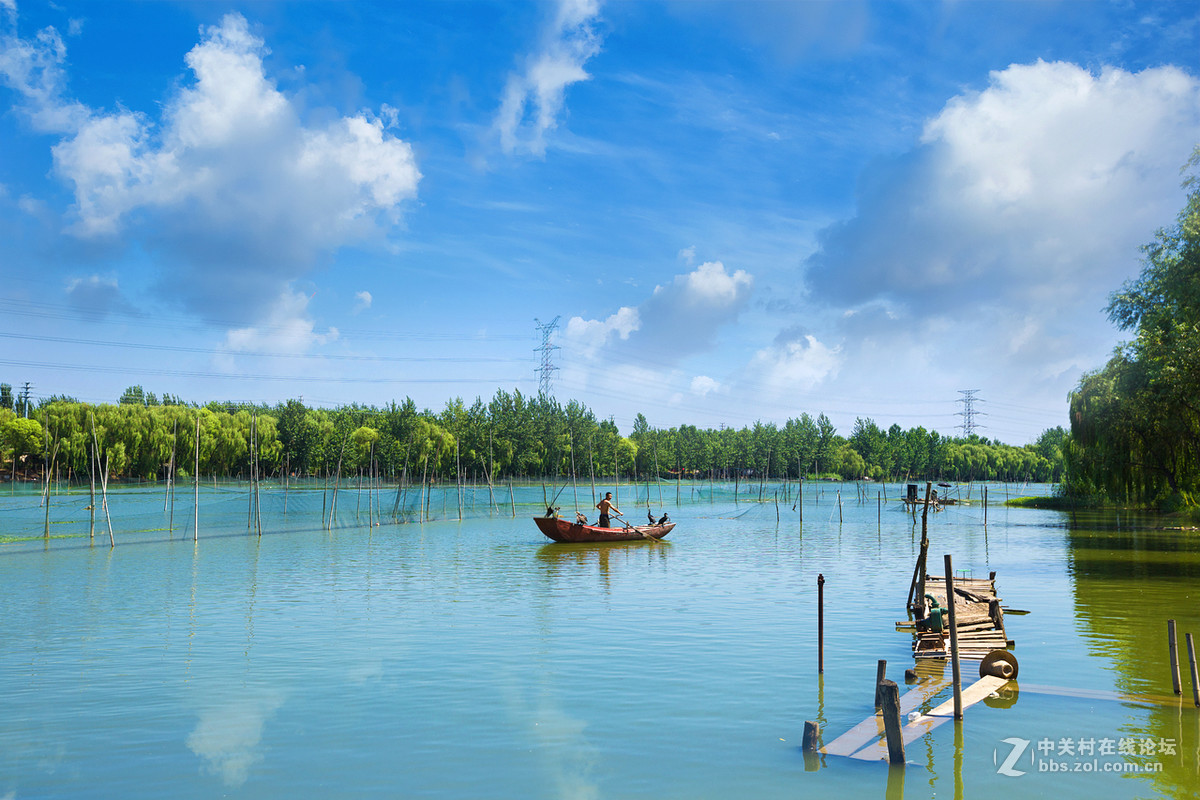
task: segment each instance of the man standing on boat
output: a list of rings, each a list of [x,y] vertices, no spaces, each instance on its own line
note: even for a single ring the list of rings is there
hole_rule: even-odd
[[[611,527],[610,522],[610,512],[620,517],[621,513],[611,502],[612,492],[607,492],[604,498],[595,505],[599,512],[599,527],[607,528]]]

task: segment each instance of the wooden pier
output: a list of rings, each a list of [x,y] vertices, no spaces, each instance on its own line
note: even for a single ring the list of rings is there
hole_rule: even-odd
[[[1015,643],[1007,637],[1001,600],[995,589],[995,572],[986,579],[955,577],[953,581],[956,625],[961,659],[968,660],[980,660],[993,650],[1011,648]],[[913,653],[915,658],[948,658],[948,615],[943,615],[942,631],[929,630],[929,625],[908,621],[897,621],[897,629],[914,629]],[[927,575],[924,584],[925,595],[935,599],[939,609],[947,609],[946,585],[944,576]],[[925,621],[930,619],[934,604],[923,598],[925,602]]]

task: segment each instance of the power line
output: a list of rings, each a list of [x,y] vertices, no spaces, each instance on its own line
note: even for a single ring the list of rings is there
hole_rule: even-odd
[[[176,352],[254,358],[276,358],[344,361],[385,362],[482,363],[529,363],[523,358],[435,356],[383,356],[305,353],[280,353],[230,350],[224,349],[109,341],[66,337],[45,336],[0,332],[0,338],[6,338],[64,344]]]

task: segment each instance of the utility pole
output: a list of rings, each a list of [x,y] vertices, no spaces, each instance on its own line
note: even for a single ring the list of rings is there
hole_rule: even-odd
[[[963,423],[957,427],[963,430],[964,438],[970,437],[978,427],[984,427],[976,421],[976,417],[986,415],[986,412],[977,411],[974,406],[974,402],[983,400],[976,397],[977,389],[958,391],[964,396],[956,402],[962,403],[964,408],[956,414],[964,418]]]
[[[540,367],[536,370],[539,374],[539,395],[551,396],[552,392],[552,385],[553,373],[559,369],[552,362],[553,350],[561,349],[556,345],[551,344],[550,339],[559,322],[561,316],[556,316],[550,323],[543,323],[535,317],[536,328],[541,334],[542,344],[534,350],[541,352]]]

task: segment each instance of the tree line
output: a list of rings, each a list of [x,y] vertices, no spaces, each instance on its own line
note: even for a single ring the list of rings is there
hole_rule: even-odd
[[[1068,476],[1063,489],[1072,497],[1122,504],[1153,505],[1172,511],[1200,503],[1200,177],[1196,173],[1200,158],[1198,145],[1185,168],[1193,170],[1184,183],[1186,201],[1173,226],[1158,230],[1154,242],[1144,246],[1141,273],[1110,296],[1107,317],[1122,330],[1133,332],[1133,339],[1119,346],[1104,368],[1083,375],[1070,398],[1071,433],[1063,449]]]
[[[271,406],[212,402],[200,407],[165,394],[162,400],[134,385],[114,404],[93,405],[62,397],[46,398],[22,417],[12,405],[0,407],[0,470],[6,478],[39,478],[52,466],[55,476],[84,477],[97,462],[115,479],[161,480],[173,469],[177,476],[190,476],[195,468],[198,428],[199,474],[229,477],[249,474],[253,448],[261,469],[270,475],[316,476],[363,471],[389,479],[494,481],[516,479],[589,478],[719,480],[799,478],[1059,481],[1063,474],[1063,428],[1047,430],[1036,443],[1018,448],[980,437],[948,438],[922,427],[881,429],[870,419],[858,419],[848,437],[839,435],[827,416],[803,414],[780,425],[759,422],[742,428],[653,427],[638,413],[630,436],[623,436],[612,419],[600,419],[582,403],[500,390],[488,401],[451,399],[440,412],[418,410],[411,398],[382,408],[351,405],[334,409],[310,408],[297,399]]]

